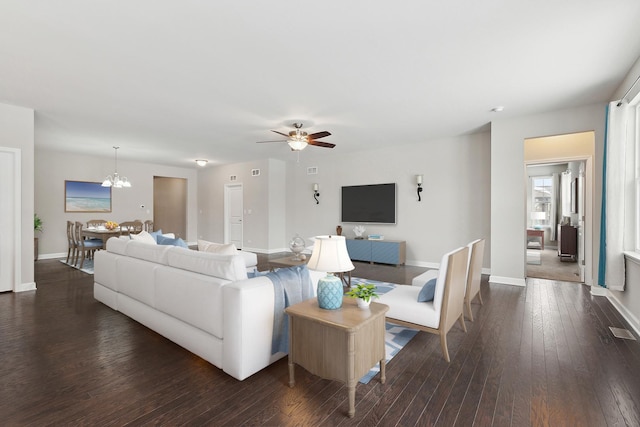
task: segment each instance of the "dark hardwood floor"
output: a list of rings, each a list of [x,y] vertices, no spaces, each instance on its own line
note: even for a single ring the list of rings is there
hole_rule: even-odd
[[[286,357],[241,383],[157,334],[93,299],[92,277],[54,260],[36,261],[37,292],[0,294],[0,422],[3,426],[26,425],[221,425],[317,426],[360,425],[364,426],[461,425],[640,426],[640,342],[613,338],[608,326],[628,327],[605,297],[592,297],[585,285],[533,279],[527,288],[488,284],[485,277],[481,289],[485,305],[473,304],[475,322],[467,322],[467,334],[456,324],[449,335],[450,364],[443,360],[438,337],[421,332],[387,365],[387,384],[381,385],[377,376],[368,384],[357,385],[355,418],[347,418],[346,388],[337,382],[320,379],[296,367],[296,386],[289,389]],[[406,284],[424,268],[356,264],[355,276]]]

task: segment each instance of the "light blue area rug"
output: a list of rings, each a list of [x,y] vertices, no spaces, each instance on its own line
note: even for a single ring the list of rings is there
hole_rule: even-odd
[[[413,329],[393,324],[387,322],[385,336],[385,349],[386,355],[385,359],[387,364],[418,332],[418,330]],[[400,285],[390,283],[358,278],[352,278],[351,283],[352,287],[358,284],[372,284],[376,285],[376,293],[381,295]],[[376,375],[379,373],[379,364],[376,364],[366,375],[359,380],[359,382],[366,384]]]
[[[94,260],[92,259],[85,259],[83,264],[83,268],[81,269],[74,265],[66,262],[66,259],[62,260],[59,261],[62,262],[62,263],[86,273],[89,274],[93,275],[94,273]]]

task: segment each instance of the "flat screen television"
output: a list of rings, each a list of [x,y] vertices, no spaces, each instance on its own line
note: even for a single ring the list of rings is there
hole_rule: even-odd
[[[341,222],[349,223],[392,224],[396,223],[396,183],[383,184],[348,186],[342,186]]]

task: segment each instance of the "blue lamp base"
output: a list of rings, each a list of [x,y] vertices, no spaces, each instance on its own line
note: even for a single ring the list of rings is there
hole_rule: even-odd
[[[343,287],[341,279],[328,272],[328,275],[318,281],[317,292],[317,296],[319,307],[323,309],[333,310],[338,309],[342,306],[343,296]]]

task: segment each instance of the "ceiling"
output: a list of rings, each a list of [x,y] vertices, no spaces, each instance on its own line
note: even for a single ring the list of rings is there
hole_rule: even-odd
[[[338,144],[334,149],[307,147],[299,156],[316,157],[342,156],[365,149],[415,143],[484,130],[492,120],[608,101],[640,54],[640,2],[636,0],[558,0],[524,1],[501,0],[403,1],[314,1],[274,0],[267,2],[181,0],[95,1],[72,0],[44,1],[0,0],[0,102],[34,108],[36,120],[35,146],[112,157],[114,144],[120,146],[119,158],[195,168],[193,159],[204,158],[212,164],[271,158],[290,159],[295,156],[284,143],[259,144],[255,141],[278,139],[271,129],[288,132],[292,122],[301,121],[309,133],[326,130],[334,134],[322,140]],[[505,106],[501,114],[489,111],[495,106]]]

